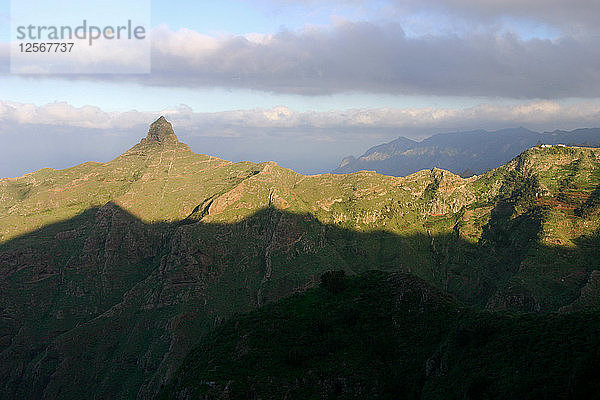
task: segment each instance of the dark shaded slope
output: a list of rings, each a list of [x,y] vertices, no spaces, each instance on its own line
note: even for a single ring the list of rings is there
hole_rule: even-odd
[[[0,304],[3,311],[0,328],[3,334],[0,349],[0,398],[74,398],[78,396],[88,397],[94,387],[103,386],[102,376],[120,363],[111,361],[111,351],[104,352],[101,359],[95,360],[96,350],[80,344],[88,340],[96,340],[112,349],[117,345],[126,331],[135,327],[112,320],[107,326],[111,332],[91,329],[93,321],[119,307],[125,295],[142,282],[156,269],[168,237],[173,228],[167,224],[146,225],[111,202],[102,207],[89,209],[73,219],[50,225],[12,240],[0,246]],[[96,372],[87,381],[78,379],[90,371]],[[55,351],[63,344],[69,351],[61,354]],[[51,389],[58,381],[63,390],[56,392]],[[134,384],[130,386],[134,396],[137,390]]]
[[[538,399],[595,398],[600,387],[600,373],[595,367],[600,361],[600,318],[599,314],[543,315],[522,315],[482,312],[467,308],[411,275],[369,272],[352,278],[330,273],[323,276],[321,287],[261,308],[249,314],[236,316],[203,338],[199,346],[189,354],[171,383],[164,388],[159,398],[214,399],[285,398],[298,399],[320,398],[355,399]]]
[[[490,224],[486,241],[476,245],[451,234],[417,234],[402,236],[382,231],[358,232],[320,223],[310,214],[293,214],[274,208],[267,208],[235,223],[223,224],[184,221],[171,223],[147,224],[141,222],[114,204],[109,203],[103,207],[90,210],[75,219],[48,226],[0,246],[1,271],[0,282],[1,297],[0,398],[58,398],[62,399],[92,397],[150,398],[172,374],[200,336],[232,313],[242,312],[314,286],[323,272],[334,268],[356,274],[374,267],[391,272],[397,271],[410,272],[472,304],[484,306],[492,299],[504,309],[529,310],[557,303],[557,307],[570,304],[580,295],[566,286],[553,288],[548,298],[531,295],[538,281],[521,283],[516,293],[511,280],[520,272],[513,267],[536,244],[536,218],[525,214],[517,223],[526,225],[498,232],[505,228],[500,219]],[[563,249],[573,257],[588,261],[587,274],[597,267],[598,238],[583,241],[581,248]],[[513,241],[523,241],[524,245],[513,249]],[[506,191],[511,194],[521,186]]]

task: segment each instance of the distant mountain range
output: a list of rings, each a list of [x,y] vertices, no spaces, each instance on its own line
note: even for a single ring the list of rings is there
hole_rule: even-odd
[[[439,168],[447,170],[465,177],[483,173],[504,164],[528,148],[541,144],[556,144],[575,145],[587,147],[600,147],[600,128],[590,128],[567,131],[556,130],[552,132],[539,133],[521,127],[512,129],[505,129],[494,131],[479,130],[438,134],[419,142],[403,137],[390,142],[372,147],[358,158],[351,156],[344,158],[339,167],[332,172],[341,174],[367,170],[375,171],[382,174],[396,176],[405,176],[423,169]]]

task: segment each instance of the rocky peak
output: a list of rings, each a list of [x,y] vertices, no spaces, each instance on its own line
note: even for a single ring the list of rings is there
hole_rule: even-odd
[[[160,118],[159,118],[151,124],[146,138],[142,139],[141,143],[179,143],[179,142],[173,130],[171,123],[166,120],[162,115]]]

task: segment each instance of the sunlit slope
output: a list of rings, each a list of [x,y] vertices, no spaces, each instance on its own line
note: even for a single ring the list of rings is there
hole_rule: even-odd
[[[64,170],[45,169],[17,178],[0,180],[0,243],[49,224],[71,218],[87,209],[113,201],[144,221],[172,221],[185,218],[199,202],[206,198],[230,189],[248,176],[256,172],[261,167],[251,163],[233,163],[209,156],[192,153],[186,145],[178,142],[148,142],[137,145],[112,161],[105,163],[86,163]]]
[[[246,217],[261,208],[269,206],[295,213],[309,213],[321,223],[361,232],[386,231],[406,238],[405,242],[415,241],[415,236],[426,235],[432,239],[425,249],[421,240],[406,249],[405,259],[399,258],[395,262],[446,289],[476,301],[490,296],[496,289],[483,286],[482,281],[494,282],[494,286],[504,286],[502,297],[490,299],[488,306],[495,308],[540,309],[555,308],[575,297],[588,279],[591,269],[599,268],[596,256],[599,221],[597,210],[600,181],[600,151],[596,149],[554,146],[532,148],[505,165],[481,176],[464,179],[443,170],[422,171],[404,178],[397,178],[366,172],[343,175],[302,176],[272,164],[205,205],[204,222],[230,222]]]

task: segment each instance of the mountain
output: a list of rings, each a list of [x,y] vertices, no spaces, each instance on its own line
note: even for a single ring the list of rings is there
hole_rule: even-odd
[[[108,163],[86,163],[64,170],[44,169],[18,178],[0,179],[0,399],[153,398],[176,375],[186,356],[211,332],[234,314],[248,312],[319,285],[321,275],[331,270],[343,270],[349,276],[375,269],[389,273],[410,274],[467,305],[488,312],[573,313],[599,309],[598,280],[600,268],[600,149],[555,146],[531,148],[496,170],[467,179],[439,169],[426,170],[401,178],[363,172],[346,175],[301,175],[272,163],[232,162],[194,153],[176,137],[170,124],[163,117],[152,124],[145,139]]]
[[[518,315],[470,309],[414,276],[371,271],[354,277],[325,275],[320,287],[231,319],[204,337],[196,348],[190,352],[172,382],[162,390],[161,399],[189,398],[194,399],[268,398],[273,399],[341,398],[346,399],[385,398],[421,399],[486,399],[597,398],[600,382],[597,366],[600,362],[600,315],[596,313]]]
[[[423,169],[439,168],[447,170],[465,177],[483,173],[504,164],[528,148],[541,144],[569,144],[600,147],[600,128],[590,129],[579,129],[572,131],[559,131],[539,133],[523,128],[505,129],[492,132],[481,130],[440,134],[432,136],[420,142],[401,137],[391,142],[373,147],[358,158],[346,157],[333,173],[350,173],[362,170],[372,170],[383,174],[395,176],[405,176]]]

